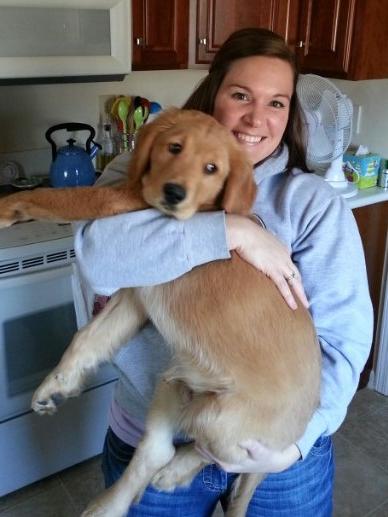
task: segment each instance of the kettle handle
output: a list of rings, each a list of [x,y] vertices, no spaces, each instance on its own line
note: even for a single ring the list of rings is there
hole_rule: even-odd
[[[90,132],[90,136],[88,137],[85,145],[87,153],[90,154],[91,148],[91,144],[95,135],[95,130],[92,126],[82,123],[72,122],[70,123],[64,123],[56,125],[51,127],[46,131],[45,136],[47,140],[51,145],[52,149],[52,160],[54,161],[56,157],[57,152],[57,148],[55,143],[51,136],[54,131],[66,129],[68,132],[72,131],[87,130]]]

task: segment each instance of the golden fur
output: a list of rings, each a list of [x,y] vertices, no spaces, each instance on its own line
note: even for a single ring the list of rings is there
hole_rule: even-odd
[[[32,406],[38,413],[53,413],[59,400],[79,393],[85,373],[113,355],[150,318],[172,349],[175,359],[157,389],[146,424],[146,433],[132,461],[119,481],[89,505],[83,516],[122,516],[150,482],[165,490],[188,482],[207,462],[191,444],[175,449],[172,444],[173,435],[181,430],[224,462],[237,463],[247,455],[238,444],[245,439],[256,438],[272,449],[282,450],[300,438],[318,403],[320,370],[320,351],[309,313],[301,305],[294,311],[289,308],[271,280],[233,253],[231,260],[213,262],[194,269],[177,280],[155,287],[123,289],[114,295],[103,311],[76,335],[59,364],[34,394]],[[66,220],[94,218],[153,206],[174,217],[187,218],[197,211],[222,208],[231,213],[248,214],[256,193],[251,166],[232,135],[211,117],[195,111],[169,110],[141,131],[130,169],[128,182],[118,187],[88,187],[73,189],[43,189],[14,195],[0,201],[0,221],[4,226],[16,221],[31,218]],[[261,477],[254,475],[241,475],[227,513],[229,517],[244,516],[252,493]],[[166,190],[166,184],[180,185],[178,201],[173,187],[172,201]]]

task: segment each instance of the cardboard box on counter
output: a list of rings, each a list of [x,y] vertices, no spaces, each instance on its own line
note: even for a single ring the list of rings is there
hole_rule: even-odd
[[[371,153],[361,155],[357,155],[353,152],[348,150],[343,156],[343,162],[344,172],[348,180],[357,183],[358,189],[363,189],[376,186],[378,178],[381,157],[377,154]]]

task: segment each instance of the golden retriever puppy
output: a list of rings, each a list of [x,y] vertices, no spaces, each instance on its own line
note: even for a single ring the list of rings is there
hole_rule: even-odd
[[[239,446],[242,441],[253,438],[276,450],[282,450],[300,438],[318,403],[320,371],[320,350],[309,313],[301,304],[295,312],[287,306],[273,282],[233,252],[231,260],[213,262],[196,268],[176,280],[153,287],[122,289],[113,296],[101,313],[77,333],[58,365],[34,393],[32,408],[42,414],[55,412],[57,402],[80,392],[86,373],[108,359],[138,331],[148,318],[152,321],[173,351],[173,362],[157,388],[146,424],[146,432],[131,462],[119,481],[90,504],[82,515],[89,516],[121,517],[126,514],[131,504],[139,499],[149,482],[166,491],[189,482],[207,462],[196,450],[195,443],[206,448],[222,461],[238,464],[248,452]],[[249,214],[256,193],[251,166],[233,136],[210,116],[195,111],[169,110],[142,129],[130,166],[128,182],[116,187],[87,187],[72,189],[44,189],[16,194],[0,201],[0,221],[3,226],[31,218],[61,220],[96,218],[152,206],[171,216],[182,219],[190,217],[198,210],[223,209],[230,213]],[[244,474],[239,477],[227,513],[228,517],[241,517],[245,514],[251,495],[262,476]],[[186,433],[189,443],[175,449],[172,438],[179,432]]]

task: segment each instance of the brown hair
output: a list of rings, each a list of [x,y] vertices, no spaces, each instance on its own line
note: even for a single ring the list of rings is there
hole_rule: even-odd
[[[234,61],[245,57],[258,56],[265,56],[278,58],[290,64],[294,75],[294,93],[291,100],[289,117],[283,138],[288,147],[289,155],[287,170],[297,167],[305,171],[309,170],[306,163],[306,151],[304,130],[303,115],[295,90],[298,77],[298,71],[295,56],[282,37],[269,30],[261,28],[245,28],[232,33],[217,52],[210,67],[208,75],[203,79],[182,107],[188,109],[196,109],[213,115],[215,99],[219,88]]]

